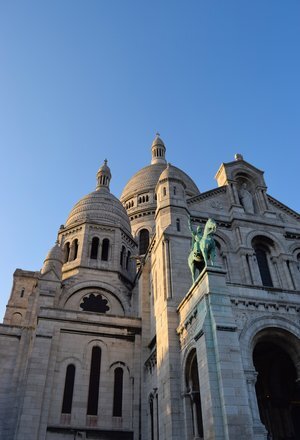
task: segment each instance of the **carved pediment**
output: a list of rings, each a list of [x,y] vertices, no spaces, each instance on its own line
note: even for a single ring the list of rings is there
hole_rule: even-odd
[[[228,199],[226,192],[227,191],[226,186],[223,186],[200,194],[188,200],[187,203],[190,211],[196,212],[198,210],[202,212],[204,211],[209,213],[213,217],[217,215],[227,215],[230,207]]]
[[[285,224],[288,227],[289,224],[291,224],[299,227],[300,214],[285,205],[274,198],[272,196],[268,195],[268,200],[272,209],[276,214],[278,220]],[[300,229],[299,232],[300,234]]]

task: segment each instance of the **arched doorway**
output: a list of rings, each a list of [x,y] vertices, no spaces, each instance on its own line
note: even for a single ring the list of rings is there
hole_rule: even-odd
[[[198,439],[203,439],[203,425],[201,405],[200,387],[199,382],[198,367],[196,350],[194,348],[190,353],[187,359],[186,367],[185,371],[186,389],[185,397],[187,398],[186,402],[187,406],[186,411],[186,422],[187,434],[189,438]]]
[[[265,425],[271,440],[295,440],[300,439],[300,389],[295,366],[289,354],[282,346],[282,341],[276,344],[276,338],[270,338],[266,337],[259,340],[254,349],[253,354],[253,363],[258,374],[255,388],[261,421]]]

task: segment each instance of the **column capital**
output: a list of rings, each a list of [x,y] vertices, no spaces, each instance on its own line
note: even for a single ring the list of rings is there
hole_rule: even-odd
[[[245,370],[245,375],[247,383],[255,385],[255,384],[257,380],[258,372],[255,370]]]

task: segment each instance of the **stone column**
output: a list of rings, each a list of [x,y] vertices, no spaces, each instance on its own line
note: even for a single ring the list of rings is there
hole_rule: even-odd
[[[265,193],[265,187],[257,186],[255,192],[256,201],[259,209],[259,212],[265,212],[269,210],[268,204]]]
[[[248,257],[244,254],[241,255],[242,260],[242,264],[244,271],[245,277],[245,281],[247,284],[251,284],[253,283],[252,278],[251,272],[250,271],[250,267],[248,265],[247,258]]]
[[[298,290],[300,290],[300,272],[298,269],[297,264],[298,263],[293,260],[290,260],[290,268],[293,278],[295,284],[295,288]]]
[[[262,283],[262,282],[258,266],[255,254],[253,252],[252,254],[248,254],[248,257],[250,269],[252,275],[253,283],[257,285],[263,284]]]
[[[169,240],[167,239],[165,239],[163,243],[164,245],[164,256],[165,264],[166,272],[165,270],[166,284],[166,297],[169,298],[167,299],[172,298],[172,285],[171,278],[170,259],[170,253]]]
[[[227,274],[226,278],[229,282],[231,280],[230,269],[228,263],[228,253],[224,251],[223,251],[221,255],[222,256],[223,264],[225,270]]]
[[[185,426],[185,430],[186,438],[191,439],[192,439],[193,435],[193,420],[191,404],[191,394],[190,392],[186,392],[183,396],[184,400],[184,412]]]
[[[296,285],[296,279],[294,278],[293,267],[293,260],[292,260],[288,258],[285,261],[287,267],[287,271],[289,275],[290,285],[291,285],[293,290],[297,288]]]
[[[233,193],[235,201],[236,204],[239,205],[240,205],[240,202],[238,192],[235,184],[232,184]]]
[[[275,287],[279,287],[282,288],[284,284],[283,284],[280,272],[278,265],[278,257],[276,257],[272,256],[270,259],[273,267],[274,269],[275,270],[271,272],[271,269],[270,272],[272,273],[276,272],[276,277],[277,283],[274,283],[275,280],[273,278],[273,283]]]
[[[194,440],[201,440],[201,438],[199,434],[198,420],[197,411],[197,405],[195,397],[195,393],[200,394],[197,392],[192,392],[191,395],[192,406],[193,416],[194,435]]]
[[[73,240],[71,245],[70,248],[69,258],[68,260],[69,262],[74,260],[75,252],[75,240]]]
[[[231,182],[228,182],[228,186],[227,184],[229,196],[231,204],[236,204],[235,197],[233,189],[233,186]]]
[[[269,205],[266,193],[266,189],[262,189],[262,194],[266,208],[266,210],[269,210]]]
[[[260,419],[255,388],[256,383],[258,374],[255,370],[246,370],[245,375],[247,384],[249,400],[249,403],[251,410],[253,421],[253,428],[255,436],[255,440],[262,440],[267,439],[267,432],[265,428]]]
[[[294,290],[294,287],[293,282],[291,278],[291,275],[288,268],[287,263],[287,257],[285,256],[280,256],[278,259],[280,264],[279,265],[279,266],[281,269],[282,278],[283,282],[283,288],[286,287],[291,290]]]

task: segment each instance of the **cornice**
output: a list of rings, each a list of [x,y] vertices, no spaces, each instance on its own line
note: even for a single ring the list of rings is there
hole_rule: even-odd
[[[205,192],[191,198],[187,199],[187,204],[190,205],[201,201],[209,198],[218,194],[226,193],[226,189],[227,185],[225,185],[220,187],[219,187]]]
[[[277,207],[278,208],[282,209],[282,210],[296,218],[298,220],[300,220],[300,214],[288,207],[274,198],[268,194],[267,195],[268,201],[273,205]]]

